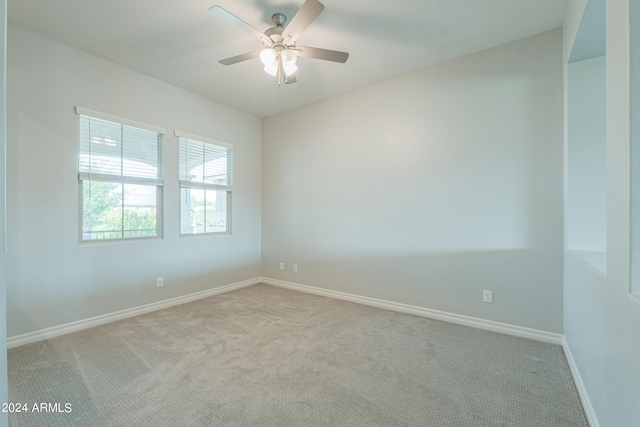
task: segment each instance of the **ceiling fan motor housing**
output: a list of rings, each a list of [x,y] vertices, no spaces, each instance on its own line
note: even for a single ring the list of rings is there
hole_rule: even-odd
[[[275,26],[268,29],[263,33],[272,41],[274,45],[280,44],[283,40],[282,33],[287,19],[285,15],[279,13],[275,13],[277,14],[272,15],[272,20]],[[265,42],[265,48],[267,45]]]
[[[277,13],[273,14],[271,19],[272,19],[273,24],[277,26],[278,27],[284,27],[286,23],[287,19],[286,16],[280,13]]]

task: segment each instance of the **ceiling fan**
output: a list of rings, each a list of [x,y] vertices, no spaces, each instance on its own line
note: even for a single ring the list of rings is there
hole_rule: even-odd
[[[254,51],[218,61],[224,65],[230,65],[247,60],[259,57],[264,65],[264,70],[269,74],[278,78],[278,86],[283,80],[287,85],[297,81],[295,74],[297,70],[297,57],[305,57],[343,63],[347,61],[349,54],[344,52],[297,45],[296,41],[304,30],[317,18],[324,9],[324,5],[317,0],[306,0],[302,6],[287,25],[287,17],[280,13],[275,13],[272,17],[273,26],[263,33],[217,4],[208,10],[222,19],[257,38],[263,43],[264,49]]]

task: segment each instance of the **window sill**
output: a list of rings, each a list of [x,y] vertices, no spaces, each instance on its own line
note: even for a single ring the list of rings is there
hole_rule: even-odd
[[[570,249],[569,251],[586,264],[604,277],[606,277],[607,273],[607,252],[603,251],[592,251],[576,250]]]

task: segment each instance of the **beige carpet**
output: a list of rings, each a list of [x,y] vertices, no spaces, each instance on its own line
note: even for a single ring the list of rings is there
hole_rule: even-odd
[[[11,426],[445,426],[588,426],[561,347],[259,284],[195,302],[9,350],[8,357],[10,402],[27,403],[29,412],[9,414]],[[51,403],[48,408],[59,412],[33,412],[33,403]]]

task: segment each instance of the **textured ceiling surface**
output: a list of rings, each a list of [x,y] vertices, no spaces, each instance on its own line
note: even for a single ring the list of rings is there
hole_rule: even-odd
[[[228,66],[221,65],[218,60],[262,48],[261,42],[210,13],[208,9],[216,3],[262,31],[272,26],[271,14],[283,13],[291,20],[304,0],[55,0],[8,0],[8,21],[13,24],[129,68],[258,116],[269,116],[363,86],[559,27],[561,27],[569,0],[396,0],[392,2],[365,0],[321,0],[326,9],[298,39],[298,44],[350,52],[350,57],[345,64],[300,57],[296,84],[277,86],[277,80],[263,72],[259,58]]]

